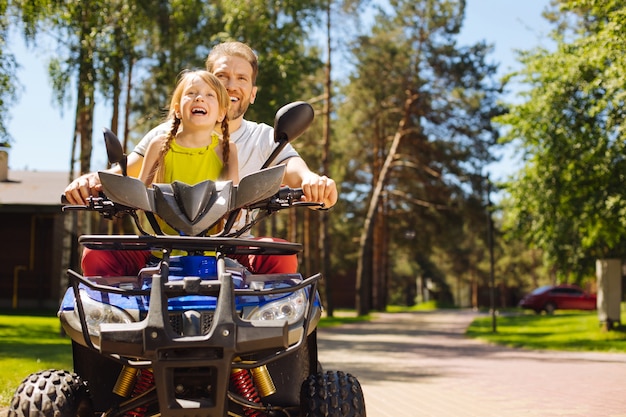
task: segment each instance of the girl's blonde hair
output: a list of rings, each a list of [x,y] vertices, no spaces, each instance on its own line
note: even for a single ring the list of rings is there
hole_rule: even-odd
[[[230,133],[229,135],[228,110],[230,106],[230,98],[227,91],[219,79],[211,73],[205,70],[184,70],[180,75],[177,84],[170,101],[168,116],[168,120],[172,120],[172,126],[166,140],[161,148],[159,156],[150,176],[150,183],[156,174],[157,182],[163,179],[161,177],[162,170],[160,169],[163,164],[164,158],[170,148],[170,144],[177,134],[181,121],[176,115],[176,105],[180,105],[184,90],[194,77],[199,77],[216,91],[219,108],[225,111],[225,115],[221,123],[222,139],[222,152],[223,166],[222,173],[228,172]]]

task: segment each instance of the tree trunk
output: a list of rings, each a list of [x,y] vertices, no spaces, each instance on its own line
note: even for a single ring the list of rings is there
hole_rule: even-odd
[[[411,105],[416,99],[416,95],[411,94],[405,101],[403,118],[400,120],[399,125],[382,168],[378,176],[375,186],[373,190],[361,235],[359,245],[359,255],[357,267],[356,288],[356,307],[358,315],[364,315],[368,314],[371,308],[371,277],[365,273],[365,265],[367,249],[371,242],[373,230],[374,217],[376,213],[380,196],[386,179],[387,173],[397,151],[400,141],[404,134],[404,128],[407,123],[409,118]]]
[[[124,131],[123,148],[126,153],[128,153],[128,145],[129,131],[131,102],[132,80],[132,72],[134,64],[134,58],[129,56],[128,63],[128,72],[126,88],[126,99],[124,121]]]

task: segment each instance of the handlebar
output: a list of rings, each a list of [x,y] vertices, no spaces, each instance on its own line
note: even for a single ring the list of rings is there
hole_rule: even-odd
[[[71,205],[64,194],[61,197],[61,202],[65,204],[62,208],[63,211],[86,210],[99,212],[104,218],[111,219],[114,217],[120,217],[124,214],[133,212],[136,210],[119,204],[117,204],[110,200],[102,193],[97,197],[91,196],[87,197],[88,205]]]
[[[300,188],[285,187],[280,188],[278,192],[268,199],[253,204],[248,207],[250,209],[259,209],[271,212],[282,210],[294,206],[317,207],[324,210],[324,204],[319,202],[311,202],[301,201],[304,196],[304,191]],[[115,203],[106,197],[104,193],[100,193],[98,197],[91,196],[87,198],[88,205],[70,205],[64,193],[61,197],[61,202],[64,204],[63,211],[78,210],[82,210],[97,211],[106,218],[112,218],[135,210],[135,209]]]

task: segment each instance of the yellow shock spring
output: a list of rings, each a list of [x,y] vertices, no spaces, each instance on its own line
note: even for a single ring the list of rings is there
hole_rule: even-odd
[[[275,393],[276,392],[276,388],[272,378],[271,377],[266,366],[262,364],[262,366],[251,369],[252,374],[254,382],[258,389],[260,397],[266,397]]]
[[[122,368],[112,392],[124,398],[128,398],[133,390],[135,382],[137,375],[138,369],[126,365]]]

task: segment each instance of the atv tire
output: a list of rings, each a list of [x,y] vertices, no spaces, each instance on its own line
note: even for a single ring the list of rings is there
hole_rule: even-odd
[[[34,373],[24,379],[15,392],[8,411],[8,417],[86,417],[93,414],[87,386],[77,374],[66,371],[53,369]]]
[[[301,387],[300,405],[301,413],[301,417],[365,417],[366,413],[363,393],[360,384],[356,378],[350,374],[339,371],[326,371],[328,372],[310,375],[303,383]]]

